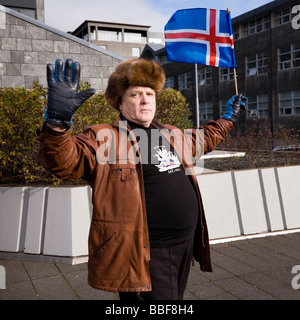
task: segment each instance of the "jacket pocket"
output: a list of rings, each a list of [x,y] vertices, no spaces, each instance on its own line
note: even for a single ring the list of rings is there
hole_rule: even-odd
[[[131,181],[137,177],[136,168],[131,166],[126,165],[120,166],[122,165],[112,165],[110,169],[110,178],[115,179],[117,179],[123,182]]]
[[[100,245],[92,255],[94,259],[95,258],[102,256],[109,247],[113,245],[113,243],[116,238],[116,233],[113,233],[104,243]]]
[[[92,226],[90,230],[89,239],[89,260],[88,264],[89,270],[89,277],[93,278],[95,282],[101,279],[122,279],[127,275],[129,268],[131,257],[131,253],[133,234],[129,231],[115,231],[104,228],[100,228]]]

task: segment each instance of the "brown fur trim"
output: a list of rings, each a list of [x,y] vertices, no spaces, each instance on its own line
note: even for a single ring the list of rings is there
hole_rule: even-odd
[[[108,103],[113,107],[119,111],[119,105],[122,96],[128,88],[130,86],[139,86],[150,87],[157,93],[161,91],[164,85],[165,79],[165,75],[163,69],[160,65],[155,62],[151,60],[139,59],[133,59],[122,62],[116,66],[115,72],[112,73],[109,79],[107,88],[105,92],[105,97]]]

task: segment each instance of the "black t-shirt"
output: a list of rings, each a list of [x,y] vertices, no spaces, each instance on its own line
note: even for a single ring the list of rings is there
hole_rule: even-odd
[[[180,162],[180,158],[175,154],[173,149],[165,138],[160,134],[158,130],[151,126],[149,128],[141,127],[134,123],[127,121],[134,132],[138,142],[140,150],[143,171],[147,218],[148,223],[150,243],[151,247],[166,247],[183,242],[192,238],[197,224],[198,214],[199,210],[196,192],[190,180],[186,174]]]

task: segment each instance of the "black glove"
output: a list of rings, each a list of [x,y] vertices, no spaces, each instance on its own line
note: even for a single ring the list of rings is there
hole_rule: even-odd
[[[240,109],[244,110],[246,109],[247,97],[243,96],[240,94],[238,95],[234,95],[227,103],[226,108],[226,113],[221,117],[224,119],[232,121],[235,125],[235,123],[237,119],[238,113]]]
[[[52,64],[47,64],[47,70],[48,94],[47,107],[45,113],[45,120],[47,123],[69,127],[71,126],[72,117],[75,112],[82,104],[86,100],[95,93],[95,89],[88,89],[82,92],[78,92],[80,81],[80,64],[68,58],[65,63],[65,67],[63,70],[63,60],[57,59],[55,66],[55,71]]]

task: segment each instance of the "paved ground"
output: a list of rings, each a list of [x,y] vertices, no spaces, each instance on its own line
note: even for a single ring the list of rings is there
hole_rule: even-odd
[[[214,273],[202,273],[197,265],[192,267],[184,300],[300,300],[300,277],[300,232],[236,241],[226,243],[212,244],[211,249]],[[99,291],[87,286],[87,264],[70,265],[61,263],[42,263],[11,260],[0,260],[0,265],[6,268],[6,289],[0,291],[0,300],[118,300],[118,294]],[[293,266],[299,266],[299,268],[295,267],[297,273],[292,273]]]

